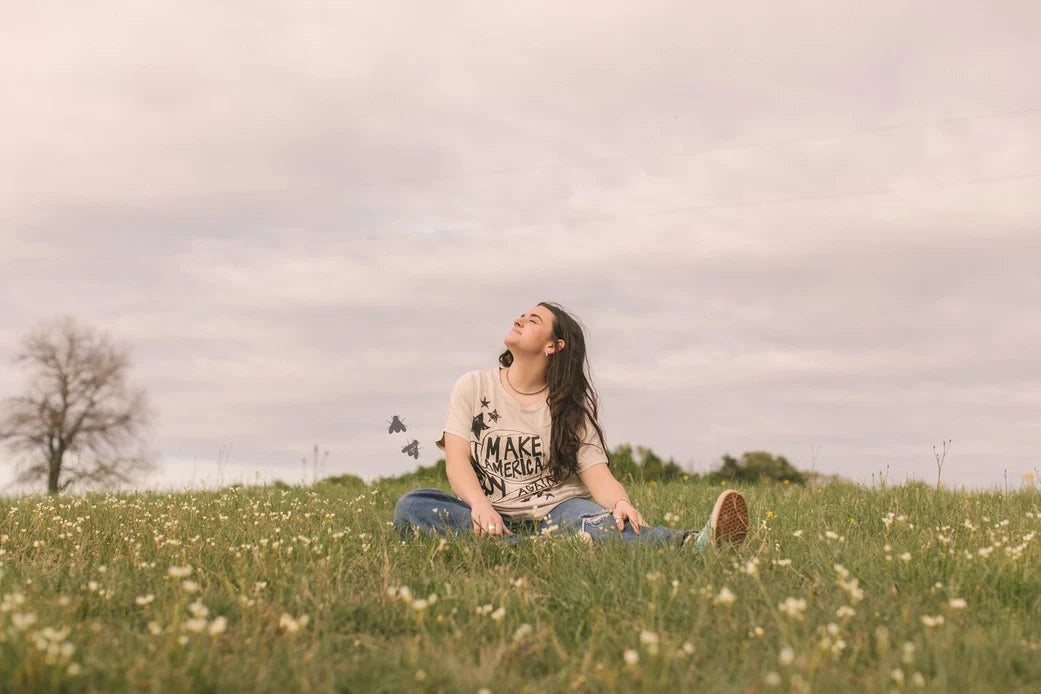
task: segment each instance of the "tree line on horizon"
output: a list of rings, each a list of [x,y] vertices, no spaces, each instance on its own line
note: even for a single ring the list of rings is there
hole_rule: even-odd
[[[739,459],[724,453],[718,467],[704,474],[686,471],[672,459],[664,460],[647,447],[636,445],[635,450],[631,444],[623,443],[608,452],[609,467],[618,481],[638,484],[661,483],[673,481],[706,482],[714,484],[728,482],[748,484],[771,483],[806,485],[823,476],[798,470],[782,455],[773,455],[765,451],[748,451],[743,453]],[[446,458],[441,458],[430,466],[421,466],[410,472],[395,476],[380,478],[380,480],[409,481],[425,481],[436,480],[447,483]],[[352,475],[324,478],[322,482],[345,484],[355,482],[364,484],[360,477]]]

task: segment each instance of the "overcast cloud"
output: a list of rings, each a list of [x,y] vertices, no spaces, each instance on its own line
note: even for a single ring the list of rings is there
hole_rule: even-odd
[[[693,471],[715,467],[724,453],[764,450],[865,483],[888,466],[890,482],[936,478],[933,448],[952,438],[943,473],[948,484],[1016,486],[1041,465],[1041,272],[1041,5],[1030,2],[881,2],[765,3],[695,8],[688,3],[178,3],[30,3],[6,9],[0,38],[0,335],[0,398],[18,394],[26,381],[11,361],[23,335],[40,322],[68,313],[133,347],[132,383],[146,388],[159,414],[152,442],[162,465],[141,487],[215,483],[221,458],[223,481],[299,480],[314,443],[331,452],[320,473],[379,477],[435,463],[451,385],[462,372],[495,366],[512,319],[542,299],[559,302],[583,323],[608,446],[643,445]],[[13,478],[15,460],[0,451],[0,484]],[[406,420],[408,436],[386,430],[394,414]],[[412,437],[420,441],[419,461],[400,452]]]

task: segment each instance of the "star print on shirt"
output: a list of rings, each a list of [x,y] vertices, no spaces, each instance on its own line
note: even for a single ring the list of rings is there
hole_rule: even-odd
[[[479,440],[482,431],[490,428],[484,421],[484,415],[483,413],[474,417],[472,423],[472,432]]]
[[[490,414],[489,412],[489,417],[493,422],[497,422],[501,415],[497,414],[497,410],[493,410]]]
[[[486,399],[482,398],[481,401],[482,405],[481,403],[482,408],[486,407],[489,405],[490,401]]]

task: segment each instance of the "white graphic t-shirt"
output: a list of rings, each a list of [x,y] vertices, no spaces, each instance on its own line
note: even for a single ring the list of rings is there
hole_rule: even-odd
[[[453,387],[443,430],[470,441],[470,463],[486,495],[497,512],[512,519],[540,519],[562,502],[575,497],[593,499],[577,473],[563,480],[556,479],[549,470],[551,419],[548,402],[544,400],[539,405],[524,405],[508,394],[499,378],[499,367],[470,371],[459,377]],[[587,415],[584,436],[577,452],[578,471],[583,471],[597,464],[607,464],[608,458]],[[436,445],[445,451],[444,433]]]

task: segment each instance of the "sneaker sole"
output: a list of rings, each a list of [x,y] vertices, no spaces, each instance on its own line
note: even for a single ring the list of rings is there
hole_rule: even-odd
[[[749,526],[749,517],[746,503],[743,496],[735,490],[725,490],[719,497],[713,509],[711,517],[713,533],[713,539],[717,545],[729,544],[733,546],[741,545],[747,534]]]

